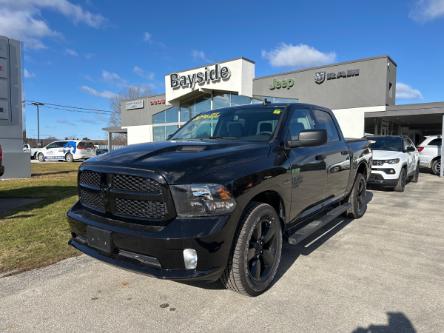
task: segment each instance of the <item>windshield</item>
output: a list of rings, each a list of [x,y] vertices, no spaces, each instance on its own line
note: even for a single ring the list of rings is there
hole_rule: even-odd
[[[237,108],[203,113],[195,117],[177,132],[170,140],[190,140],[213,139],[238,139],[250,141],[268,141],[272,136],[277,126],[278,121],[284,109],[285,108],[267,107],[259,107],[255,108]]]
[[[393,151],[402,152],[403,150],[403,139],[399,137],[370,137],[367,139],[372,140],[376,142],[371,144],[371,148],[374,150],[382,150]]]

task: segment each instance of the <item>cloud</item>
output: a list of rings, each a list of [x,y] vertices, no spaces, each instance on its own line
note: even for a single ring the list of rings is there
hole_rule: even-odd
[[[23,72],[24,78],[30,79],[28,78],[34,78],[36,75],[33,73],[29,71],[28,71],[25,67]]]
[[[78,55],[78,52],[72,49],[66,49],[65,52],[65,54],[70,55],[68,56],[78,57],[79,53]]]
[[[198,50],[193,50],[191,54],[193,59],[197,61],[202,61],[208,63],[213,62],[213,61],[209,59],[206,55],[204,51]]]
[[[147,42],[151,43],[152,41],[152,34],[148,32],[144,32],[143,39],[146,43]]]
[[[147,72],[137,65],[133,67],[133,72],[140,77],[149,80],[153,80],[155,75],[153,72]]]
[[[106,21],[104,17],[98,14],[94,14],[67,0],[0,0],[0,34],[23,41],[28,48],[41,49],[46,47],[42,40],[45,38],[60,36],[60,33],[50,28],[42,17],[42,10],[51,10],[60,14],[68,18],[76,24],[81,23],[89,26],[95,28],[102,26]]]
[[[109,99],[114,98],[118,96],[119,95],[115,93],[107,90],[99,91],[91,87],[84,85],[85,86],[81,86],[81,90],[85,92],[90,95],[103,98]]]
[[[405,83],[399,82],[396,84],[396,98],[399,99],[422,99],[423,97],[422,93],[417,89],[415,89]]]
[[[431,21],[440,17],[444,17],[444,0],[416,0],[416,2],[409,14],[409,17],[414,20],[420,22],[424,22]]]
[[[336,59],[336,54],[333,52],[324,53],[308,45],[304,44],[295,45],[283,43],[274,49],[269,51],[262,50],[262,57],[268,60],[273,67],[295,67],[299,68],[317,66],[333,63]]]
[[[127,86],[128,84],[126,80],[122,78],[118,74],[114,72],[110,72],[106,70],[102,70],[102,72],[101,76],[103,80],[114,85],[119,86]]]

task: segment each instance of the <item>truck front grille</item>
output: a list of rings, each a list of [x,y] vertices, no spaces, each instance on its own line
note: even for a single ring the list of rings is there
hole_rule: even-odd
[[[120,220],[136,220],[140,223],[148,223],[151,221],[167,221],[175,216],[175,211],[168,185],[163,182],[158,181],[159,177],[147,172],[147,175],[131,175],[130,171],[122,173],[116,172],[89,170],[84,168],[79,171],[79,198],[81,205],[88,209],[105,215],[109,217],[119,217]]]

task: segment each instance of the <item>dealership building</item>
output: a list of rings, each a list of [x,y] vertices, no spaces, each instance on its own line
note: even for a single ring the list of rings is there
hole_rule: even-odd
[[[350,61],[259,77],[255,77],[255,62],[243,57],[171,73],[165,76],[165,93],[133,100],[123,101],[121,105],[121,128],[108,128],[109,138],[114,133],[127,133],[128,144],[165,140],[172,133],[192,117],[202,112],[219,108],[267,101],[280,103],[297,102],[316,104],[327,107],[333,110],[346,137],[361,137],[368,133],[388,135],[389,134],[408,135],[417,143],[426,135],[441,134],[444,111],[444,102],[402,105],[395,105],[397,66],[396,62],[388,56],[380,56]]]

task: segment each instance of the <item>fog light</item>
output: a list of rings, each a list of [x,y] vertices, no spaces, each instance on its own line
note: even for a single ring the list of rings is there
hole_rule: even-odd
[[[197,266],[197,259],[198,261],[197,253],[195,249],[185,249],[184,248],[183,253],[185,268],[188,269],[195,269]]]

